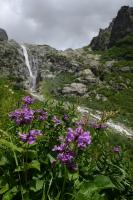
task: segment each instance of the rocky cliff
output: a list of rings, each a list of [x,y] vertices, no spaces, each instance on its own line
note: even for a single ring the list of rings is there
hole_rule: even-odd
[[[105,88],[106,86],[112,88],[112,90],[116,89],[120,90],[127,87],[127,85],[131,85],[129,80],[127,80],[127,84],[123,86],[123,80],[121,77],[114,80],[109,80],[112,75],[113,78],[117,71],[121,72],[128,71],[130,74],[133,67],[128,65],[132,65],[132,51],[131,47],[127,48],[127,45],[133,41],[133,37],[125,42],[123,41],[125,45],[123,53],[120,57],[124,58],[123,55],[127,49],[128,59],[130,55],[130,63],[125,60],[124,68],[119,69],[118,67],[114,67],[114,63],[116,63],[118,58],[118,51],[116,55],[116,49],[113,53],[115,53],[115,57],[111,57],[109,51],[108,61],[107,59],[105,63],[101,62],[101,56],[93,52],[90,48],[86,47],[74,50],[70,49],[63,51],[59,51],[47,45],[37,45],[25,44],[26,49],[28,56],[30,65],[32,69],[33,75],[36,74],[36,89],[41,91],[41,86],[46,81],[48,81],[46,87],[52,81],[52,88],[48,91],[57,95],[61,94],[61,96],[72,96],[77,95],[87,97],[93,96],[99,99],[108,100],[103,96],[98,96],[97,88]],[[30,74],[28,68],[25,63],[25,58],[22,49],[21,45],[16,42],[12,40],[8,40],[8,37],[4,29],[2,34],[5,34],[6,38],[0,41],[0,74],[6,76],[10,77],[15,80],[18,87],[30,88]],[[133,8],[125,6],[120,9],[117,16],[111,23],[108,28],[103,30],[101,29],[98,37],[94,38],[91,43],[92,49],[97,50],[105,50],[116,42],[123,37],[133,32]],[[117,50],[122,51],[123,42]],[[116,88],[116,82],[118,83]],[[121,66],[121,63],[118,64]],[[122,65],[123,68],[123,62]]]
[[[117,16],[113,20],[109,26],[109,27],[104,29],[100,29],[98,36],[93,38],[90,44],[91,48],[94,50],[105,50],[113,46],[114,45],[121,39],[128,35],[133,33],[133,7],[123,6],[118,12]]]
[[[67,53],[62,52],[64,51],[59,51],[47,45],[35,45],[25,44],[28,54],[30,64],[32,68],[33,73],[37,73],[37,84],[46,78],[53,78],[58,74],[64,72],[73,73],[77,72],[82,68],[82,64],[76,59],[71,58],[67,56]],[[24,55],[22,50],[21,45],[13,40],[8,40],[8,37],[6,33],[7,32],[2,29],[3,31],[0,36],[1,37],[0,44],[0,74],[3,76],[7,76],[13,79],[17,80],[17,84],[21,85],[21,87],[28,88],[30,80],[30,75],[27,67],[26,67]]]
[[[8,38],[7,34],[5,30],[0,28],[0,41],[7,41],[8,39]]]
[[[17,87],[26,87],[28,78],[29,78],[28,73],[27,66],[26,68],[25,63],[23,55],[21,48],[19,44],[13,40],[3,40],[5,41],[0,41],[0,75],[5,77],[5,76],[12,79],[16,83]]]

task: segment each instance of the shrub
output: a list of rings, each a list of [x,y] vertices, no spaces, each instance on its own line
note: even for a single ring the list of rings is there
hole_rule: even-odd
[[[53,104],[46,101],[42,106],[42,108],[38,108],[38,104],[29,96],[22,99],[20,107],[15,110],[10,112],[9,116],[12,122],[9,129],[5,132],[1,130],[2,134],[0,141],[0,197],[2,200],[11,199],[15,200],[20,199],[25,200],[48,199],[55,200],[59,199],[63,200],[68,199],[73,199],[77,200],[82,199],[86,200],[91,199],[99,200],[110,199],[132,199],[133,188],[131,186],[131,181],[128,175],[128,169],[129,159],[128,161],[124,145],[114,145],[110,142],[105,119],[104,117],[100,121],[88,122],[88,117],[79,115],[73,106],[64,106],[63,103]]]

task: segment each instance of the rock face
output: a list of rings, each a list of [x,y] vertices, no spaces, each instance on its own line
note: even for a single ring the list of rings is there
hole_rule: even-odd
[[[98,36],[93,38],[90,45],[93,50],[106,50],[108,48],[110,41],[111,33],[113,25],[114,22],[112,22],[109,26],[109,27],[104,29],[100,29],[99,34]]]
[[[100,29],[99,34],[98,36],[93,38],[90,44],[91,48],[94,50],[105,50],[113,46],[117,42],[121,39],[130,34],[133,34],[133,7],[123,6],[118,12],[117,16],[113,20],[109,26],[108,28],[104,29]]]
[[[5,76],[7,76],[20,81],[24,80],[23,81],[25,82],[27,75],[27,70],[25,66],[23,61],[23,57],[20,46],[14,41],[0,41],[0,71],[0,75]]]
[[[115,18],[111,33],[109,47],[113,46],[115,43],[124,37],[128,35],[133,33],[133,7],[123,6],[119,11],[116,18]]]
[[[17,83],[17,85],[21,85],[21,88],[26,79],[26,68],[23,62],[23,56],[21,53],[20,45],[16,42],[13,40],[8,41],[8,37],[6,31],[0,28],[0,75],[2,76],[6,76],[10,77],[16,81]]]
[[[7,34],[5,30],[0,28],[0,41],[7,41],[8,39],[8,38]]]

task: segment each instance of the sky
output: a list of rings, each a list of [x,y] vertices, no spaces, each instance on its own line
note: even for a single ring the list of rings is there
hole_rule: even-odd
[[[46,44],[56,48],[56,49],[79,48],[89,44],[92,38],[98,34],[100,28],[104,28],[108,26],[111,21],[116,15],[121,6],[126,5],[133,6],[133,0],[0,0],[0,28],[4,28],[7,32],[10,39],[14,39],[22,44],[23,42],[27,43]]]

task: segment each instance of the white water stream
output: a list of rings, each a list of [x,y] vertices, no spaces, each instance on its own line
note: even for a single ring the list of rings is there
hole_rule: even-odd
[[[30,77],[30,90],[31,92],[35,92],[36,88],[36,84],[37,72],[34,73],[36,74],[33,74],[31,66],[29,60],[28,52],[27,51],[26,46],[22,45],[21,44],[22,51],[23,49],[23,54],[25,59],[25,63],[28,69]]]
[[[132,135],[133,137],[133,131],[129,129],[122,124],[117,124],[115,123],[111,120],[110,120],[105,124],[109,125],[107,126],[118,132],[122,134],[124,134],[131,137]],[[100,115],[94,114],[91,112],[90,112],[88,108],[84,107],[82,107],[78,106],[77,109],[78,111],[84,114],[87,113],[91,114],[89,115],[98,120],[102,119],[101,118]]]

